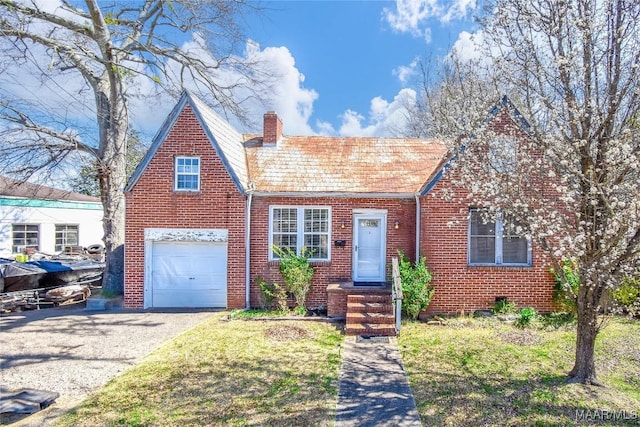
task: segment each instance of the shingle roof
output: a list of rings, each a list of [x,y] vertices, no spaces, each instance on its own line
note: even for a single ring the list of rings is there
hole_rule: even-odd
[[[59,200],[66,201],[89,202],[100,203],[100,199],[95,197],[73,192],[27,182],[18,181],[4,176],[0,176],[0,196],[20,198],[35,200]]]
[[[288,137],[284,136],[276,147],[262,147],[258,139],[249,139],[246,143],[246,149],[250,178],[255,191],[269,193],[327,193],[412,194],[417,193],[443,162],[447,153],[446,146],[434,140],[406,138],[334,137],[313,136],[301,137]]]
[[[241,142],[243,138],[241,134],[230,124],[210,108],[201,100],[195,96],[190,95],[192,106],[196,115],[205,124],[204,129],[210,138],[214,143],[214,148],[220,149],[218,153],[228,170],[235,175],[234,179],[243,189],[247,189],[248,175],[246,161],[244,150]]]
[[[286,136],[274,146],[262,147],[262,136],[242,135],[201,100],[185,91],[156,135],[147,153],[127,184],[125,192],[133,188],[186,105],[191,107],[234,182],[241,192],[302,194],[317,193],[402,195],[416,194],[435,173],[444,162],[447,152],[444,144],[430,139],[299,136]]]

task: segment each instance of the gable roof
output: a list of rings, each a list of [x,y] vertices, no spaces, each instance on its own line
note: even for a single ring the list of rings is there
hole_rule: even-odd
[[[100,199],[96,197],[37,184],[12,179],[4,176],[0,176],[0,197],[7,197],[32,200],[65,201],[101,203]]]
[[[247,141],[246,148],[248,167],[254,191],[260,193],[310,194],[311,193],[405,195],[414,195],[434,173],[445,159],[447,150],[442,143],[430,139],[396,138],[301,136],[285,137],[276,146],[262,147],[258,138]]]
[[[503,95],[500,101],[495,104],[489,111],[488,118],[484,121],[488,122],[492,121],[498,114],[500,111],[505,110],[509,114],[511,118],[524,132],[529,133],[531,129],[530,123],[528,122],[509,98],[507,95]]]
[[[262,136],[242,135],[201,100],[185,91],[154,138],[149,149],[127,184],[125,191],[131,191],[167,136],[184,108],[190,106],[211,143],[240,192],[244,194],[250,192],[254,193],[309,196],[313,194],[406,196],[416,194],[434,174],[446,159],[447,150],[443,143],[430,139],[349,137],[297,136],[285,136],[276,145],[262,146]]]
[[[146,154],[132,175],[124,190],[131,191],[166,138],[180,115],[187,105],[191,108],[221,161],[241,194],[246,192],[248,185],[248,176],[242,135],[227,122],[201,100],[187,91],[184,91],[179,100],[155,136]]]
[[[490,109],[484,123],[488,123],[495,119],[501,111],[505,111],[513,122],[523,131],[528,134],[530,134],[531,128],[530,124],[520,112],[507,95],[503,95],[503,97]],[[446,170],[450,168],[452,163],[456,161],[457,156],[454,152],[448,160],[444,161],[434,173],[430,179],[426,181],[419,194],[423,196],[429,193],[442,178]],[[464,151],[465,145],[461,146],[461,151]]]

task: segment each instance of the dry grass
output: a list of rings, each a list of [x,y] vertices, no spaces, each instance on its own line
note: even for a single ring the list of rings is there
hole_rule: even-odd
[[[640,322],[614,319],[601,333],[597,341],[596,358],[599,377],[607,387],[590,387],[566,384],[566,373],[572,366],[575,344],[575,332],[568,330],[519,329],[491,320],[455,319],[446,326],[433,326],[420,323],[407,323],[403,328],[399,341],[404,363],[424,426],[574,426],[589,425],[640,426]],[[605,410],[619,418],[603,421],[579,418],[588,412],[596,416]]]
[[[284,321],[224,321],[222,315],[182,335],[150,356],[141,364],[111,382],[103,389],[88,399],[77,409],[60,420],[61,426],[103,426],[108,425],[149,426],[224,425],[229,426],[259,425],[286,426],[314,425],[321,426],[334,424],[338,373],[340,364],[339,347],[342,337],[336,327],[327,323]]]

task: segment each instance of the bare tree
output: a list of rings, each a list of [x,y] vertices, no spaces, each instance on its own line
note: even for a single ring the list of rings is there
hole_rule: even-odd
[[[4,76],[0,101],[0,117],[4,122],[1,150],[4,161],[2,170],[26,175],[60,165],[78,152],[94,157],[97,165],[101,198],[104,206],[104,239],[107,255],[107,266],[103,283],[105,289],[121,292],[123,282],[124,200],[122,192],[126,179],[126,151],[130,117],[129,104],[134,98],[138,85],[152,85],[159,92],[177,94],[188,80],[192,89],[201,91],[215,107],[239,118],[243,118],[242,97],[254,96],[266,76],[257,71],[255,64],[235,54],[244,42],[242,19],[255,10],[255,3],[243,0],[189,0],[179,1],[147,0],[136,2],[102,2],[87,0],[83,2],[26,0],[0,0],[0,47],[2,54],[0,69]],[[47,94],[62,94],[65,104],[48,105]],[[40,83],[36,92],[29,92],[24,81]]]
[[[509,215],[549,254],[557,266],[566,258],[576,259],[581,282],[575,296],[578,317],[575,364],[569,373],[570,381],[598,385],[594,356],[595,339],[601,327],[607,293],[619,285],[624,276],[637,276],[640,259],[640,3],[635,0],[497,0],[489,4],[477,37],[480,54],[471,62],[454,53],[447,61],[450,73],[436,85],[427,85],[422,113],[433,134],[451,140],[453,149],[462,146],[455,164],[457,183],[475,203]],[[507,136],[518,137],[517,149],[497,134],[502,132],[486,121],[487,99],[499,99],[506,92],[518,107],[505,100],[501,107],[520,125],[507,130]],[[481,81],[494,91],[477,90]],[[478,171],[483,171],[489,179],[478,180]],[[461,107],[469,113],[466,118],[460,119]]]

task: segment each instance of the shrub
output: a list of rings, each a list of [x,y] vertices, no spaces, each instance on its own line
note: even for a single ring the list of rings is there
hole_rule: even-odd
[[[276,255],[280,257],[280,264],[279,269],[286,287],[287,292],[292,293],[295,299],[296,307],[300,309],[305,309],[306,298],[311,286],[311,281],[314,274],[314,268],[309,264],[307,251],[304,247],[300,256],[298,255],[289,248],[281,248],[274,245],[273,250]]]
[[[537,313],[535,309],[529,307],[521,310],[518,318],[515,323],[516,326],[523,328],[530,326],[537,317]]]
[[[616,304],[620,309],[622,311],[627,313],[631,316],[640,317],[640,279],[633,280],[629,277],[625,277],[620,287],[613,291],[613,298]]]
[[[517,310],[517,306],[515,302],[509,301],[503,297],[496,299],[493,310],[492,310],[494,314],[514,314]]]
[[[560,310],[576,315],[577,310],[576,301],[580,280],[578,266],[575,260],[566,259],[562,261],[561,271],[557,271],[552,268],[551,271],[553,273],[556,282],[554,291],[553,300]]]
[[[272,309],[277,307],[279,311],[284,312],[288,311],[287,296],[286,289],[276,283],[269,283],[259,276],[254,279],[258,286],[261,292],[261,304],[263,308]]]
[[[398,251],[399,259],[399,272],[401,280],[403,294],[402,307],[402,312],[410,318],[416,319],[421,311],[423,311],[429,305],[434,293],[434,289],[431,285],[432,275],[426,265],[425,257],[421,257],[416,262],[412,264],[402,251]]]
[[[563,312],[554,312],[546,315],[540,316],[541,323],[545,327],[556,329],[564,327],[571,327],[575,326],[576,318],[575,313]]]

